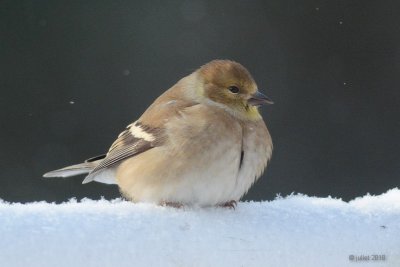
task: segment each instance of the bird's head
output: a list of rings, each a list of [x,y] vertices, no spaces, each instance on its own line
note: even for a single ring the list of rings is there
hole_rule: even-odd
[[[248,70],[240,64],[236,62],[228,60],[215,60],[206,64],[196,71],[201,82],[202,86],[198,87],[200,99],[210,104],[219,106],[225,109],[233,115],[240,119],[251,120],[257,120],[262,118],[258,110],[258,107],[264,104],[271,104],[273,103],[269,98],[258,91],[257,85]]]

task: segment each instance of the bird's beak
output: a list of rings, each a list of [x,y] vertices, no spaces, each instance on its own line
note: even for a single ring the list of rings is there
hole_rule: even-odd
[[[269,98],[265,95],[258,91],[257,90],[248,100],[248,104],[254,106],[260,106],[266,104],[273,104],[274,102]]]

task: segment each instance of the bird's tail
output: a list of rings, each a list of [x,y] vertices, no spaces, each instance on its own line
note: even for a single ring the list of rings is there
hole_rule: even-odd
[[[86,160],[82,163],[70,166],[65,167],[61,169],[55,170],[44,174],[43,177],[68,177],[89,173],[106,157],[106,153]]]
[[[117,183],[115,178],[114,171],[111,169],[104,170],[99,172],[91,173],[96,167],[106,156],[106,154],[102,154],[104,155],[97,156],[89,159],[82,163],[70,166],[65,167],[61,169],[55,170],[44,174],[43,177],[69,177],[78,175],[83,174],[90,174],[83,180],[82,184],[88,183],[92,181],[108,184],[115,184]]]
[[[86,162],[79,164],[74,165],[65,167],[64,168],[48,172],[43,175],[43,177],[68,177],[89,173],[97,166],[98,162],[99,161],[96,161],[92,162]]]

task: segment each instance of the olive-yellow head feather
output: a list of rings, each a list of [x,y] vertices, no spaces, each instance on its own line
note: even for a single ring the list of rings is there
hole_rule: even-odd
[[[258,91],[257,85],[248,70],[240,64],[236,62],[228,60],[215,60],[208,63],[197,70],[200,80],[202,84],[201,91],[202,98],[209,103],[217,105],[225,109],[240,119],[251,120],[261,119],[261,116],[258,111],[258,106],[265,104],[272,104],[273,102],[267,97]]]

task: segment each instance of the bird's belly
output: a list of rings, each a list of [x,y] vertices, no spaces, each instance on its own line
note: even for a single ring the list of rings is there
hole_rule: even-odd
[[[183,173],[181,179],[176,185],[176,189],[169,197],[181,203],[196,204],[202,206],[221,204],[231,200],[231,196],[236,186],[239,167],[240,153],[238,149],[227,149],[224,155],[220,156],[212,156],[212,153],[205,153],[201,160],[204,162],[203,167],[192,169],[194,170],[188,169],[187,172]]]
[[[249,189],[253,184],[260,176],[259,170],[264,168],[265,164],[260,156],[255,151],[251,151],[247,150],[244,154],[242,165],[237,175],[237,181],[234,189],[231,196],[232,200],[237,200],[241,198],[245,194],[247,193]]]
[[[152,149],[147,152],[127,160],[120,165],[117,170],[117,179],[121,192],[127,197],[134,201],[159,203],[166,202],[172,202],[191,205],[207,206],[221,204],[231,200],[233,195],[236,190],[240,159],[241,144],[237,143],[221,143],[216,147],[209,147],[201,153],[196,154],[189,157],[184,153],[174,155],[173,161],[168,154],[160,148],[156,148]]]

